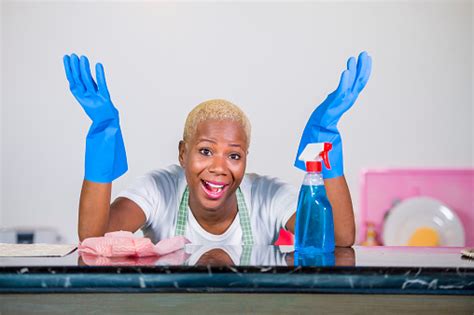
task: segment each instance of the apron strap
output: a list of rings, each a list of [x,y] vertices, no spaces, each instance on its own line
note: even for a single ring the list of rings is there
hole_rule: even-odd
[[[242,233],[242,245],[253,245],[254,243],[248,208],[247,208],[243,194],[241,191],[240,187],[239,187],[236,194],[238,206],[238,210],[240,222]]]
[[[185,229],[187,221],[187,210],[189,198],[189,191],[187,185],[186,187],[182,197],[178,211],[177,222],[175,232],[175,236],[184,236],[185,232]]]
[[[251,245],[242,245],[242,253],[240,259],[240,265],[238,266],[249,266],[250,264],[253,246]]]
[[[242,234],[242,245],[252,245],[254,244],[252,231],[248,209],[245,202],[244,196],[239,186],[236,192],[237,201],[238,207],[238,212],[241,226]],[[177,222],[175,232],[175,236],[184,236],[188,217],[188,213],[189,191],[187,186],[182,197],[178,211]]]

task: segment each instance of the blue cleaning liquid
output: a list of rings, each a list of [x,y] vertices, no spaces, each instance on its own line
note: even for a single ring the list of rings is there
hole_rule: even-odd
[[[335,253],[331,252],[323,253],[324,252],[316,253],[302,253],[299,251],[295,251],[294,256],[294,266],[313,266],[311,267],[319,266],[317,267],[334,266],[335,264]]]
[[[303,254],[329,253],[334,251],[335,247],[334,234],[334,228],[332,208],[327,197],[324,185],[307,185],[303,184],[300,191],[296,216],[295,237],[295,250]],[[317,175],[313,173],[305,176]]]

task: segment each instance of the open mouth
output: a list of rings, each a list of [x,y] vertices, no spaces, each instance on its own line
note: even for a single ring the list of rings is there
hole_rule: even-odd
[[[201,179],[202,186],[204,191],[209,198],[214,199],[219,199],[223,195],[226,190],[228,186],[228,185],[223,183],[213,182],[202,180]]]

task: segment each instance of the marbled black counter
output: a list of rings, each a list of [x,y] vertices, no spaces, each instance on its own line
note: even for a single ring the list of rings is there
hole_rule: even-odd
[[[461,248],[368,247],[337,248],[334,254],[321,256],[301,257],[293,253],[291,247],[265,246],[243,247],[239,246],[209,247],[188,246],[185,250],[158,258],[126,259],[115,260],[93,257],[82,257],[75,252],[60,258],[0,258],[0,293],[34,293],[151,292],[228,292],[293,293],[402,294],[474,295],[474,260],[462,258],[460,252]]]

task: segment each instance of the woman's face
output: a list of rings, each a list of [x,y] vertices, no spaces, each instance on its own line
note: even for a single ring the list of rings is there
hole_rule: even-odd
[[[195,135],[185,143],[181,141],[179,147],[179,160],[181,165],[184,169],[190,193],[190,198],[196,201],[198,206],[206,210],[217,211],[228,206],[235,200],[234,194],[241,182],[245,172],[247,156],[247,138],[244,130],[240,123],[229,120],[210,120],[199,123]]]

